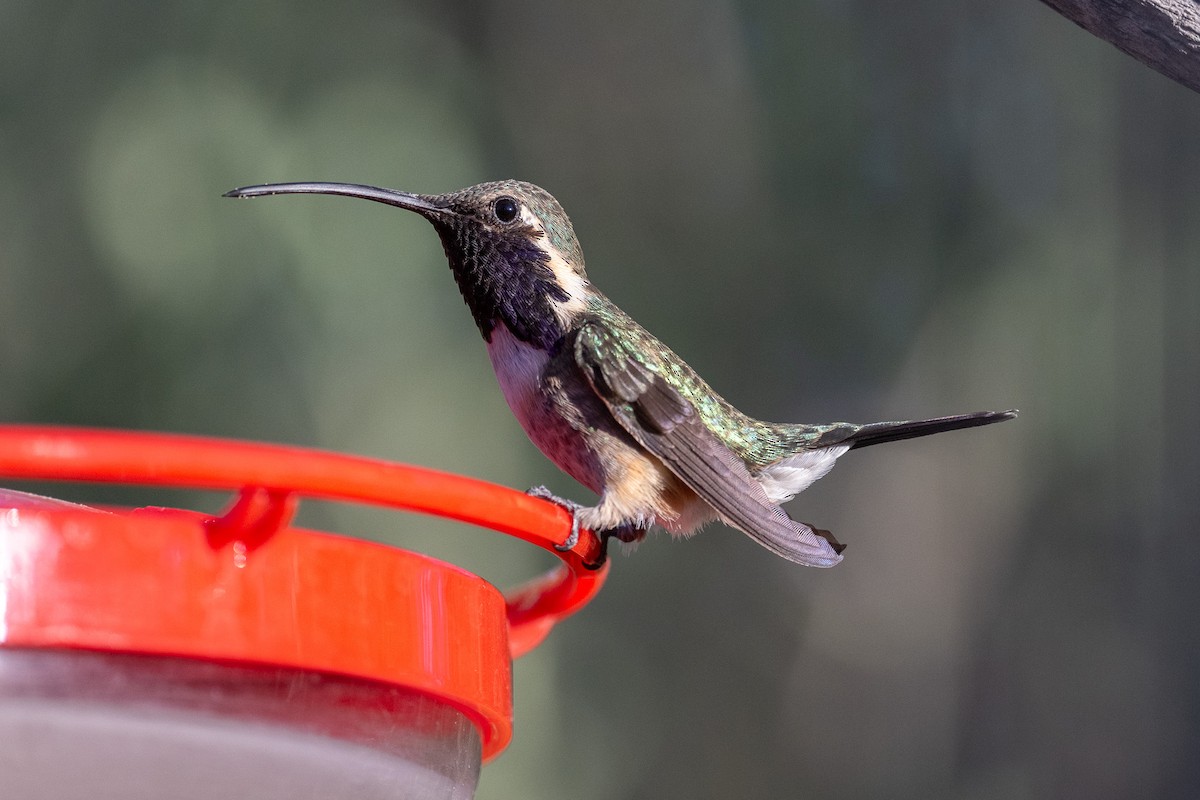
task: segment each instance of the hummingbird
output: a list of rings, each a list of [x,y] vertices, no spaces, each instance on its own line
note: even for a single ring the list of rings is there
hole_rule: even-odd
[[[832,567],[841,561],[844,547],[831,533],[792,519],[780,506],[829,472],[836,460],[851,449],[1013,419],[1017,411],[989,411],[910,421],[816,424],[763,422],[741,412],[712,389],[686,362],[617,307],[589,281],[580,244],[561,204],[546,190],[524,181],[487,182],[445,194],[418,194],[367,185],[322,182],[255,185],[230,190],[227,198],[286,194],[327,194],[365,199],[412,211],[430,221],[438,234],[454,278],[484,341],[504,398],[529,438],[553,463],[599,497],[597,504],[585,507],[536,487],[530,493],[556,502],[572,512],[572,530],[559,549],[575,547],[581,526],[600,536],[600,567],[610,538],[637,543],[655,523],[676,536],[686,536],[719,519],[785,559],[805,566]]]

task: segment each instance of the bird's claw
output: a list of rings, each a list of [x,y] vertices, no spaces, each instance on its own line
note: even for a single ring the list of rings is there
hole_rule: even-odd
[[[578,543],[580,534],[580,524],[577,513],[585,506],[568,499],[557,496],[544,486],[537,486],[529,489],[526,494],[555,504],[570,512],[572,520],[570,534],[562,543],[553,545],[556,551],[565,552],[572,551]],[[603,567],[607,561],[607,551],[610,538],[616,538],[624,542],[638,541],[645,536],[644,526],[619,526],[619,527],[595,532],[600,542],[600,551],[597,560],[582,564],[587,570],[595,571]]]
[[[645,536],[648,525],[640,523],[623,525],[606,530],[600,531],[597,534],[600,541],[600,553],[597,561],[585,563],[585,568],[592,570],[597,570],[604,566],[607,560],[607,551],[610,540],[614,538],[626,544],[640,542]]]
[[[569,512],[572,520],[570,533],[564,542],[552,546],[559,552],[567,552],[573,549],[577,545],[579,538],[580,525],[577,513],[583,506],[573,501],[561,497],[554,494],[545,486],[535,486],[526,491],[527,495],[548,501],[563,508]],[[596,568],[603,564],[603,559],[594,567]]]
[[[579,530],[580,528],[578,518],[572,512],[572,520],[570,533],[566,540],[559,544],[554,545],[555,550],[562,552],[572,551],[577,544],[579,539]]]

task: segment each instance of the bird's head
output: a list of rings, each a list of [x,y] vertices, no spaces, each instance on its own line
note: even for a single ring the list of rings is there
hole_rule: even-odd
[[[249,197],[278,194],[330,194],[366,199],[413,211],[430,221],[437,231],[459,287],[485,339],[489,340],[497,324],[503,324],[520,340],[546,348],[553,346],[577,317],[587,309],[588,282],[582,252],[567,214],[553,196],[533,184],[509,180],[480,184],[447,194],[425,195],[365,185],[333,183],[290,183],[247,186],[227,192],[228,197]]]

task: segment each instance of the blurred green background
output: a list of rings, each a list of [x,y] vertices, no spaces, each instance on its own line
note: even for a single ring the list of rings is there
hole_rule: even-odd
[[[747,412],[768,419],[870,421],[1019,406],[1015,423],[856,452],[790,508],[850,544],[845,563],[830,572],[796,568],[723,527],[681,544],[659,534],[616,563],[604,595],[516,666],[516,741],[483,775],[479,798],[898,798],[1193,797],[1200,793],[1200,547],[1196,492],[1200,477],[1200,99],[1035,3],[883,2],[530,3],[458,2],[73,2],[0,1],[0,419],[178,431],[302,444],[428,465],[523,488],[538,483],[587,499],[526,441],[501,399],[480,341],[427,223],[391,208],[339,198],[221,199],[232,186],[280,180],[343,180],[432,192],[513,176],[548,187],[572,214],[594,281]],[[396,514],[320,506],[307,509],[305,522],[431,552],[509,584],[549,565],[545,554],[486,533]],[[111,496],[96,487],[55,487],[58,494],[87,501]]]

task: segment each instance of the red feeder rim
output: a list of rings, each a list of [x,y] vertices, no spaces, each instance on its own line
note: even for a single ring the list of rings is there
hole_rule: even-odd
[[[84,647],[288,665],[404,685],[439,696],[466,712],[481,729],[485,759],[504,749],[511,737],[511,675],[507,661],[536,648],[557,622],[588,604],[602,586],[608,569],[588,570],[601,551],[598,539],[586,531],[569,552],[554,548],[570,535],[570,514],[552,503],[491,483],[419,467],[302,448],[179,435],[0,424],[0,475],[23,480],[92,481],[238,492],[231,506],[216,518],[182,510],[147,508],[111,513],[64,504],[26,504],[0,519],[0,533],[19,524],[24,533],[53,525],[61,534],[51,553],[45,541],[0,534],[0,572],[22,557],[28,580],[8,585],[8,613],[0,606],[0,646]],[[355,539],[287,527],[301,497],[365,503],[441,516],[489,528],[536,545],[561,558],[559,567],[502,595],[478,576],[426,556]],[[36,595],[54,594],[54,579],[76,586],[97,582],[110,590],[98,600],[62,591],[32,614],[12,614]],[[369,603],[365,587],[383,587],[394,600],[403,586],[421,587],[419,602]],[[414,646],[413,633],[431,628],[435,638]],[[121,585],[130,575],[149,575],[146,584]],[[321,592],[296,592],[298,578]],[[77,615],[99,625],[87,630]],[[260,546],[271,558],[253,558]],[[228,613],[213,617],[214,603]]]

